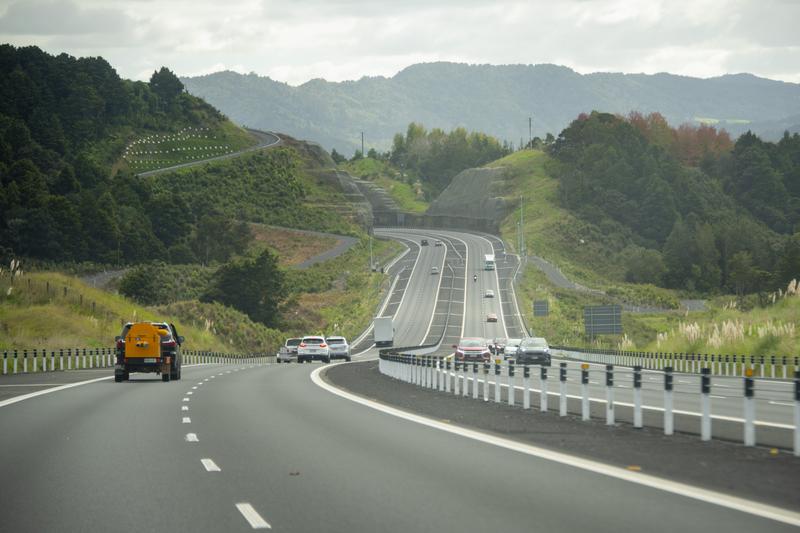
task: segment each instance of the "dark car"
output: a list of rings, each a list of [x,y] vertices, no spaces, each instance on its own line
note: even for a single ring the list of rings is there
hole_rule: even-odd
[[[537,364],[550,365],[551,361],[551,357],[549,347],[545,339],[536,337],[529,337],[522,340],[517,351],[516,360],[517,364]]]
[[[489,346],[490,350],[493,355],[503,354],[507,339],[505,338],[495,338],[489,342]]]
[[[421,246],[428,246],[429,244],[427,239],[422,239],[421,242]]]
[[[489,362],[491,358],[491,353],[488,345],[485,339],[481,338],[462,338],[458,344],[453,346],[455,349],[455,359],[460,362],[464,361],[477,362]]]

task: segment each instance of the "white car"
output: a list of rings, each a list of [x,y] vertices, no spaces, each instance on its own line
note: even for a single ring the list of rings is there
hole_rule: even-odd
[[[330,354],[327,342],[323,336],[304,336],[298,347],[297,359],[298,363],[309,362],[315,360],[319,360],[325,363],[330,363]]]
[[[340,336],[331,336],[326,338],[329,350],[329,355],[330,359],[344,359],[347,361],[351,361],[351,352],[350,347],[346,339]]]
[[[515,338],[511,338],[507,340],[503,350],[503,355],[506,360],[512,359],[516,359],[521,341],[523,339]]]
[[[494,298],[494,291],[490,289],[485,291],[485,297],[488,298]]]
[[[439,268],[435,266],[433,268],[432,266],[431,273],[433,275],[438,275],[439,273]]]

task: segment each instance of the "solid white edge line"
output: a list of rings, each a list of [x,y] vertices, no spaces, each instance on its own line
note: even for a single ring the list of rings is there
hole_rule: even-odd
[[[271,529],[271,525],[262,518],[260,514],[256,511],[250,503],[243,502],[241,503],[236,503],[235,506],[253,529]]]
[[[342,390],[324,381],[319,375],[325,367],[314,369],[310,376],[313,383],[331,393],[354,402],[393,416],[473,440],[588,471],[641,485],[768,519],[800,527],[800,513],[777,507],[754,502],[741,498],[646,474],[635,472],[598,462],[569,455],[456,426],[381,404]]]
[[[207,472],[221,472],[220,468],[212,459],[208,458],[201,458],[201,462]]]

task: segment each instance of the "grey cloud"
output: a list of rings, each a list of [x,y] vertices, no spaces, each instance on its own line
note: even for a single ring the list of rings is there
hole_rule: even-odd
[[[129,29],[131,21],[120,11],[106,8],[82,8],[70,1],[36,2],[21,1],[10,5],[0,19],[0,34],[33,35],[45,36],[77,34],[113,34]]]

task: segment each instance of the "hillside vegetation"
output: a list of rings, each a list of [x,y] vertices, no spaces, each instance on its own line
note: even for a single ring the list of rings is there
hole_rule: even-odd
[[[124,157],[126,147],[130,142],[199,129],[214,137],[225,137],[231,146],[252,142],[247,134],[206,103],[184,92],[181,82],[165,67],[154,73],[149,83],[124,81],[103,58],[76,58],[63,54],[54,57],[35,47],[17,48],[0,45],[0,224],[0,258],[6,262],[13,257],[22,256],[51,261],[90,261],[121,264],[153,259],[169,259],[171,246],[180,246],[179,256],[190,246],[196,221],[172,191],[157,190],[133,175]]]
[[[605,337],[598,341],[627,348],[724,353],[765,353],[773,350],[796,354],[800,346],[793,327],[797,311],[797,298],[784,298],[789,283],[800,270],[799,237],[786,230],[795,225],[793,209],[773,207],[794,205],[793,190],[800,153],[800,136],[786,136],[778,143],[767,143],[747,134],[733,144],[721,134],[701,128],[684,132],[670,129],[659,116],[622,118],[597,113],[580,117],[551,144],[540,150],[522,150],[488,165],[505,169],[505,178],[498,183],[503,195],[518,207],[502,224],[503,237],[516,248],[520,195],[523,199],[527,253],[542,256],[554,263],[572,280],[603,291],[606,295],[558,288],[531,264],[520,285],[521,306],[528,311],[534,298],[550,300],[550,317],[527,319],[535,331],[558,343],[587,344],[582,329],[582,307],[588,305],[614,302],[675,309],[680,296],[710,297],[707,311],[687,314],[681,311],[642,314],[624,313],[625,338]],[[744,175],[747,191],[782,188],[778,197],[742,192]],[[675,145],[685,135],[696,141],[685,145]],[[657,126],[662,136],[653,134]]]
[[[366,147],[382,151],[390,148],[396,131],[404,131],[409,121],[414,120],[445,130],[461,127],[486,133],[518,145],[528,142],[528,117],[533,117],[533,135],[543,137],[548,132],[555,134],[563,129],[580,113],[595,109],[616,113],[660,111],[673,125],[687,122],[697,125],[699,120],[710,121],[734,134],[740,134],[753,127],[755,132],[776,135],[769,140],[777,140],[785,129],[797,128],[800,123],[800,85],[769,80],[746,74],[732,75],[703,79],[661,73],[656,75],[607,73],[580,74],[566,67],[554,65],[474,65],[440,62],[411,65],[389,78],[378,76],[337,83],[315,79],[296,87],[254,74],[243,75],[229,71],[182,79],[189,92],[207,100],[240,124],[283,131],[299,138],[314,139],[328,149],[336,148],[340,153],[351,154],[360,147],[360,134],[365,131]]]

